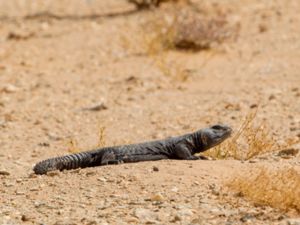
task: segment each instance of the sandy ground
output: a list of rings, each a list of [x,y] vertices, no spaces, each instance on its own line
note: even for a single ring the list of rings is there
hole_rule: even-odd
[[[99,132],[105,128],[103,141],[107,145],[133,143],[187,133],[217,123],[229,124],[236,131],[255,103],[260,106],[256,119],[267,123],[273,135],[279,142],[289,138],[300,138],[300,2],[296,0],[280,1],[240,0],[210,1],[194,1],[200,8],[209,9],[216,7],[229,12],[229,20],[241,24],[237,40],[226,42],[215,49],[197,52],[170,51],[167,55],[171,68],[174,61],[189,72],[186,82],[164,74],[152,57],[146,54],[142,39],[135,35],[145,21],[158,11],[145,11],[130,13],[135,7],[121,0],[105,1],[67,1],[45,1],[38,6],[32,2],[0,0],[0,172],[0,224],[205,224],[299,224],[299,215],[263,206],[257,206],[227,190],[225,184],[238,172],[246,173],[261,166],[272,168],[291,166],[299,170],[299,155],[290,158],[273,160],[266,158],[251,163],[234,160],[196,161],[161,161],[101,167],[55,173],[50,176],[32,176],[32,166],[40,160],[80,150],[87,150],[99,145]],[[107,109],[96,111],[82,110],[104,102]],[[37,16],[42,11],[51,12],[57,16]]]

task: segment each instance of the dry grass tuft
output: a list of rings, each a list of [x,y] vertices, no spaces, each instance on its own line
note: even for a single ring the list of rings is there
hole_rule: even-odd
[[[99,129],[98,142],[97,147],[105,147],[106,145],[106,138],[105,127],[100,126]]]
[[[91,149],[94,148],[101,148],[106,146],[106,138],[105,127],[101,126],[99,126],[98,133],[98,142],[96,146],[92,146]],[[67,151],[72,154],[75,153],[81,152],[83,150],[79,148],[78,145],[77,141],[73,138],[69,138],[71,139],[68,139],[66,144],[67,148]]]
[[[195,51],[211,49],[214,45],[219,44],[230,38],[237,36],[238,26],[236,25],[229,25],[225,14],[220,14],[213,16],[202,15],[193,10],[185,9],[181,9],[179,10],[175,8],[171,13],[164,14],[160,14],[149,21],[144,25],[145,29],[145,46],[149,54],[156,54],[166,50],[172,50],[176,49],[183,50],[190,50]]]
[[[142,48],[145,49],[146,55],[153,59],[154,63],[163,74],[178,81],[186,81],[189,76],[188,71],[185,67],[185,63],[178,60],[170,60],[168,56],[171,50],[186,50],[191,51],[208,50],[228,39],[231,37],[236,36],[237,32],[236,26],[231,26],[227,23],[226,16],[223,14],[209,17],[198,13],[193,10],[185,8],[181,10],[175,7],[168,11],[169,12],[155,14],[151,19],[142,24],[141,38]]]
[[[80,149],[79,149],[77,141],[74,139],[72,138],[68,140],[67,145],[67,151],[70,153],[76,153],[80,152]]]
[[[253,202],[257,205],[266,205],[283,210],[287,211],[291,210],[295,210],[300,214],[300,172],[293,168],[280,169],[269,171],[264,168],[256,171],[255,175],[250,176],[246,178],[242,176],[237,177],[227,184],[230,188],[238,192],[240,196],[244,196],[248,199]]]
[[[271,135],[271,133],[267,127],[266,123],[261,123],[258,125],[256,125],[255,120],[257,114],[257,110],[256,110],[248,114],[237,133],[229,140],[226,142],[205,153],[205,155],[210,157],[222,159],[227,158],[232,158],[242,160],[248,160],[259,155],[270,152],[278,151],[284,149],[290,148],[294,145],[300,142],[300,140],[291,139],[287,139],[283,141],[283,143],[279,144],[275,137]]]

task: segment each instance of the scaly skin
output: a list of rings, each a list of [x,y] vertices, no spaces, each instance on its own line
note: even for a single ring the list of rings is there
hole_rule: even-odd
[[[57,170],[74,169],[78,168],[91,167],[112,164],[146,161],[150,161],[166,159],[196,160],[202,158],[193,154],[205,151],[221,143],[231,135],[232,129],[225,125],[214,125],[214,126],[196,131],[196,132],[176,137],[167,138],[167,139],[135,144],[102,148],[94,150],[53,158],[42,161],[36,164],[33,169],[36,174],[44,174],[50,171]]]

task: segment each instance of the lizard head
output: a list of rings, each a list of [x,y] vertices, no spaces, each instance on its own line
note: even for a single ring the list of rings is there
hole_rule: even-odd
[[[229,137],[231,136],[232,130],[229,126],[217,124],[205,129],[201,130],[200,136],[203,149],[202,147],[201,151],[204,151],[219,144]]]

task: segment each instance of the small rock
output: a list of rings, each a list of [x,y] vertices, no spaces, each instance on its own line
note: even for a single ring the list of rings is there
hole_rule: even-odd
[[[88,171],[87,173],[86,171],[86,176],[92,176],[96,174],[96,172],[94,171]]]
[[[63,138],[51,132],[47,132],[47,135],[50,140],[57,141],[64,139]]]
[[[219,215],[223,215],[223,213],[220,209],[216,208],[212,208],[208,211],[212,214]]]
[[[200,218],[195,218],[189,223],[192,224],[205,224],[204,220]]]
[[[173,192],[178,192],[178,188],[176,187],[174,187],[170,190]]]
[[[159,168],[155,166],[154,165],[152,169],[154,170],[152,171],[158,172],[159,170]]]
[[[138,208],[134,211],[134,216],[139,219],[146,222],[155,222],[155,219],[156,221],[158,217],[157,217],[156,213],[155,213],[148,209]]]
[[[238,192],[233,195],[235,197],[244,197],[244,193],[242,192]]]
[[[46,205],[44,202],[39,201],[35,201],[34,204],[35,208],[39,208]]]
[[[48,173],[47,171],[47,176],[53,177],[60,174],[59,173],[58,171],[49,171]]]
[[[258,28],[259,28],[259,32],[262,33],[266,32],[268,29],[266,25],[264,24],[260,24]]]
[[[2,92],[9,93],[13,93],[18,91],[18,88],[15,86],[11,84],[9,84],[5,85],[2,89]]]
[[[4,120],[0,120],[0,126],[4,128],[6,127],[6,121]],[[1,107],[1,103],[0,105]]]
[[[34,187],[29,190],[31,191],[39,191],[39,188],[38,187]]]
[[[25,192],[21,191],[16,191],[16,193],[15,191],[16,195],[25,195]]]
[[[101,102],[97,104],[96,105],[84,108],[83,109],[83,110],[90,111],[99,111],[108,109],[107,105],[103,102]]]
[[[37,178],[37,175],[35,173],[31,173],[31,175],[30,173],[28,177],[31,178]]]
[[[255,218],[252,214],[246,214],[240,218],[240,221],[245,222],[247,222]]]
[[[182,219],[179,215],[175,215],[174,218],[169,222],[176,223],[177,221],[181,221]]]
[[[14,183],[9,183],[5,182],[4,185],[6,187],[11,187],[15,185]]]
[[[137,218],[131,217],[132,218],[128,218],[127,221],[129,223],[138,223],[139,222]]]
[[[101,178],[97,178],[97,180],[103,182],[107,182],[107,180],[103,177],[99,177]]]
[[[112,183],[116,182],[114,181],[116,180],[112,178],[108,178],[107,181],[107,182]]]
[[[281,157],[286,156],[295,156],[299,153],[299,149],[291,148],[289,149],[285,149],[280,151],[277,155]]]
[[[0,170],[0,175],[7,176],[11,175],[10,174],[8,171],[4,170]]]
[[[77,168],[77,169],[70,170],[70,173],[76,174],[81,172],[81,168]]]
[[[277,97],[273,94],[272,94],[269,96],[269,100],[273,100]]]
[[[299,88],[298,87],[294,87],[290,90],[293,92],[298,92],[299,90]]]
[[[287,219],[286,221],[287,225],[300,225],[300,218],[295,218],[291,219]]]
[[[45,142],[38,143],[39,146],[44,147],[49,147],[50,145],[50,144],[46,142]]]
[[[160,194],[157,194],[153,195],[150,199],[152,200],[150,201],[155,201],[162,202],[164,199],[162,195]]]
[[[21,220],[24,222],[29,221],[32,219],[28,216],[23,214],[21,217]]]
[[[257,159],[252,159],[247,162],[252,163],[256,163],[260,161]]]
[[[182,208],[184,209],[179,210],[177,215],[182,216],[180,217],[187,216],[192,216],[193,214],[192,210],[187,208]]]

